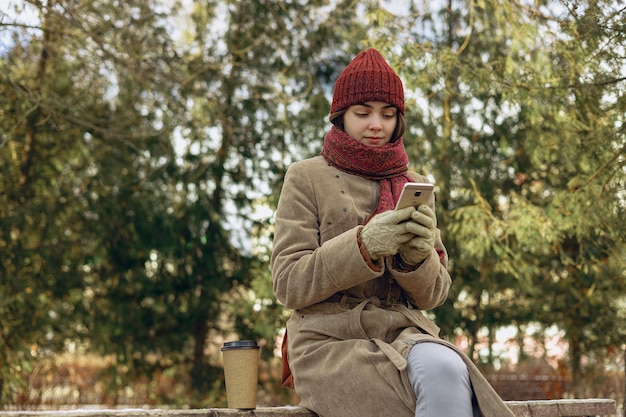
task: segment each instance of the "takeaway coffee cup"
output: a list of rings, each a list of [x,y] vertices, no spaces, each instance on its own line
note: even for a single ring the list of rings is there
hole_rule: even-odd
[[[239,341],[226,342],[221,349],[223,355],[226,390],[228,407],[238,409],[256,409],[259,357],[259,347],[256,341],[244,340]]]

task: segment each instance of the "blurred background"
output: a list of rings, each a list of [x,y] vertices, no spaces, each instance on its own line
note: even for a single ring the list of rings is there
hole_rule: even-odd
[[[436,184],[437,214],[451,261],[452,287],[447,304],[428,313],[442,328],[442,336],[462,347],[479,365],[499,393],[507,400],[600,397],[624,401],[626,354],[626,3],[622,0],[449,0],[443,1],[243,0],[4,0],[0,12],[0,410],[96,406],[222,407],[226,405],[220,349],[225,340],[256,339],[262,346],[258,405],[297,404],[294,392],[280,388],[280,341],[288,312],[274,299],[268,262],[272,247],[273,214],[287,165],[320,152],[335,78],[358,51],[370,46],[378,48],[405,82],[408,132],[404,135],[411,169],[426,175]]]

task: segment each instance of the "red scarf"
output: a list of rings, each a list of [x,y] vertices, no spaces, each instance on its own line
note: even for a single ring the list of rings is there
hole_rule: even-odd
[[[372,215],[385,211],[393,209],[404,184],[412,180],[407,174],[408,157],[401,137],[392,143],[388,143],[382,146],[367,146],[356,140],[334,125],[330,132],[326,134],[321,154],[327,159],[330,164],[342,171],[368,179],[378,181],[380,186],[380,197],[376,210]]]

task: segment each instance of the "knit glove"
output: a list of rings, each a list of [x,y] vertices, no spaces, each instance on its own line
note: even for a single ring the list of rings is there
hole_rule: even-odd
[[[415,213],[415,208],[410,207],[400,210],[390,210],[377,214],[364,226],[360,232],[361,241],[372,259],[376,260],[386,256],[395,255],[398,251],[400,245],[405,243],[412,239],[415,235],[416,227],[414,222],[409,220],[411,217],[411,213]]]
[[[434,248],[435,240],[435,231],[437,224],[436,216],[432,209],[426,205],[420,205],[417,210],[411,213],[411,221],[415,226],[410,229],[415,232],[415,236],[411,239],[399,246],[398,252],[404,264],[414,266],[420,264],[427,256],[431,254]]]

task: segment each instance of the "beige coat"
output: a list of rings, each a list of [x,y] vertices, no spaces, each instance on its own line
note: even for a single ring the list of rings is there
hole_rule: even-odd
[[[379,195],[379,183],[342,172],[329,165],[322,156],[291,164],[287,172],[276,214],[275,238],[271,265],[275,294],[279,301],[294,311],[287,325],[289,340],[289,360],[301,406],[311,409],[323,417],[414,417],[416,399],[406,372],[408,351],[416,343],[424,340],[448,345],[462,356],[468,366],[483,417],[508,417],[513,415],[473,364],[459,349],[438,337],[439,328],[423,315],[421,311],[435,308],[446,300],[451,280],[447,270],[447,254],[441,261],[435,250],[415,271],[396,271],[389,258],[379,271],[371,268],[361,254],[357,240],[357,233],[376,207]],[[424,182],[426,178],[410,172],[413,181]],[[446,252],[438,233],[436,247]]]

